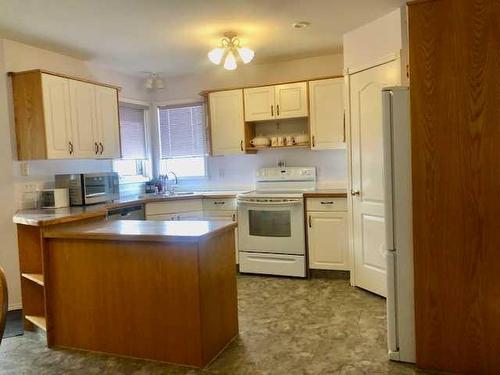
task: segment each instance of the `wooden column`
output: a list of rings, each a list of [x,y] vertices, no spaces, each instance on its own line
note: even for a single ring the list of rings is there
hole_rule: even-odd
[[[419,367],[463,373],[487,374],[500,372],[500,71],[500,2],[492,0],[427,0],[411,2],[409,6],[410,66],[411,78],[413,186],[417,363]]]

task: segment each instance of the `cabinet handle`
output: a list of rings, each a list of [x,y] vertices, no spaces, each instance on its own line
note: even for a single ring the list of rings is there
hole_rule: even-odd
[[[232,220],[233,222],[236,221],[236,214],[233,213],[232,216]]]
[[[223,205],[227,202],[221,201],[223,202],[214,202],[215,205]]]
[[[241,151],[244,151],[243,146],[243,140],[241,140],[240,143],[240,147]]]
[[[96,156],[99,152],[99,146],[97,142],[95,142],[94,145],[94,149]]]
[[[104,150],[104,147],[102,142],[99,142],[100,150],[100,155],[102,155]]]
[[[321,204],[324,205],[330,205],[336,203],[333,201],[321,201]]]
[[[360,192],[361,191],[354,189],[351,190],[351,195],[354,196],[360,196]]]
[[[69,151],[70,155],[72,155],[74,151],[74,147],[71,141],[69,141]]]
[[[273,118],[274,114],[273,105],[269,106],[271,107],[271,115]]]
[[[312,147],[315,147],[315,137],[313,134],[312,139]]]
[[[280,114],[279,108],[279,104],[277,104],[277,116],[281,115]]]
[[[345,144],[346,140],[346,119],[345,112],[344,110],[343,121],[343,141]]]
[[[308,217],[308,224],[309,228],[312,228],[312,219],[310,215]]]

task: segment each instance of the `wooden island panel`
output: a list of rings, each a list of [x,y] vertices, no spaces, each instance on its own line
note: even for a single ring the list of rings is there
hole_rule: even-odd
[[[234,226],[229,225],[212,235],[200,237],[200,241],[194,241],[191,236],[187,241],[160,241],[155,237],[149,241],[142,237],[139,241],[125,240],[83,238],[63,238],[61,233],[52,233],[45,239],[44,260],[47,307],[47,333],[49,346],[69,347],[200,367],[207,365],[238,333],[235,259],[234,250]],[[69,237],[75,237],[75,232],[71,231]],[[117,223],[110,223],[110,228]]]

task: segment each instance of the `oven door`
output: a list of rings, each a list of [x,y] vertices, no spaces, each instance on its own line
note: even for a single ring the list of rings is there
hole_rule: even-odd
[[[303,199],[275,199],[243,198],[238,200],[239,246],[239,251],[268,253],[302,255],[306,254],[305,253]]]

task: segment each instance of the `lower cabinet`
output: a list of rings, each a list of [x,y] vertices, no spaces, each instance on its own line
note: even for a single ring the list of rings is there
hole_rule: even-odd
[[[338,270],[350,270],[348,243],[347,211],[334,211],[329,209],[324,211],[307,211],[308,242],[309,260],[309,269]]]
[[[224,220],[237,221],[237,214],[236,210],[232,211],[228,210],[229,211],[218,210],[212,211],[214,210],[204,210],[204,218],[212,220]],[[238,235],[238,228],[235,228],[235,254],[236,264],[239,264]]]
[[[203,220],[203,211],[189,211],[187,212],[178,212],[162,214],[147,215],[147,220],[160,221],[164,221],[187,220]]]

